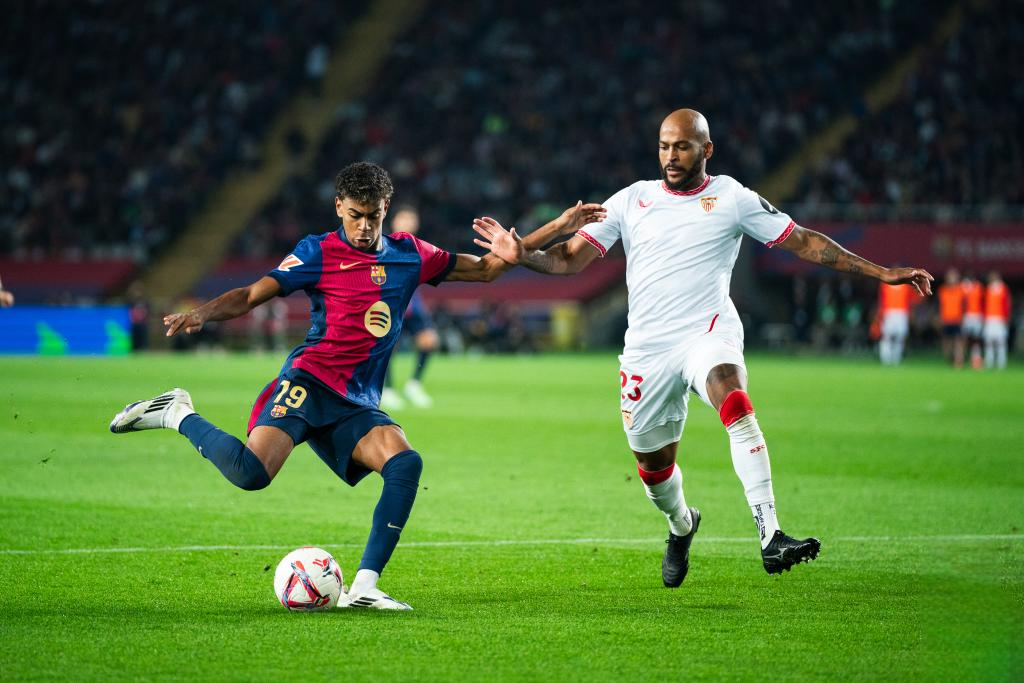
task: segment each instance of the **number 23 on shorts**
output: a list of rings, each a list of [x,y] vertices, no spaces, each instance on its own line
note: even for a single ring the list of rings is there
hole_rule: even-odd
[[[280,404],[283,398],[286,406],[293,408],[299,408],[305,400],[308,394],[307,389],[298,385],[292,385],[291,380],[282,380],[280,390],[276,395],[274,399],[274,404]]]
[[[641,376],[633,374],[627,375],[626,371],[620,369],[620,382],[622,391],[621,396],[624,399],[628,399],[633,401],[637,401],[643,396],[639,385],[645,380]]]

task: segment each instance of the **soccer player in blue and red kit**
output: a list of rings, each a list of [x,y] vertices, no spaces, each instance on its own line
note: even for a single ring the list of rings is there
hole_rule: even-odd
[[[310,296],[312,325],[304,342],[289,355],[279,375],[261,391],[252,410],[245,443],[221,430],[195,412],[188,392],[177,388],[153,399],[129,404],[109,425],[114,434],[163,427],[177,430],[232,483],[247,491],[267,487],[296,445],[306,442],[343,481],[353,486],[373,471],[385,480],[365,551],[350,588],[338,606],[390,609],[411,609],[382,592],[376,585],[408,519],[418,487],[423,462],[398,425],[378,407],[387,364],[402,327],[402,317],[417,286],[426,283],[436,285],[443,281],[492,281],[510,266],[492,254],[481,257],[447,252],[404,232],[382,236],[382,226],[394,188],[385,169],[363,161],[344,168],[336,177],[336,211],[343,224],[340,230],[305,237],[280,265],[254,284],[233,290],[186,313],[166,315],[167,335],[198,332],[206,322],[236,318],[271,299],[302,289]],[[554,221],[579,227],[603,217],[602,206],[576,204]],[[510,233],[497,239],[514,239]]]

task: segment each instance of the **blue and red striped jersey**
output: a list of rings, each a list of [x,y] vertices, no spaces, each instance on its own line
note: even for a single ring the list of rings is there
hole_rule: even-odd
[[[417,287],[425,283],[437,286],[455,266],[456,255],[406,233],[394,233],[383,236],[380,251],[369,253],[354,248],[340,230],[306,237],[269,275],[279,282],[283,297],[299,289],[305,290],[311,300],[311,326],[304,342],[294,349],[285,362],[282,373],[295,367],[309,373],[340,395],[357,404],[375,407],[379,405],[383,381],[392,350],[400,336],[404,313]]]

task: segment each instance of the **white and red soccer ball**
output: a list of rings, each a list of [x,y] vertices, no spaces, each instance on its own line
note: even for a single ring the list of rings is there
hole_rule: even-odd
[[[323,549],[316,547],[302,547],[287,554],[278,565],[274,577],[275,594],[283,606],[294,611],[310,611],[334,608],[345,589],[341,569],[332,555]]]

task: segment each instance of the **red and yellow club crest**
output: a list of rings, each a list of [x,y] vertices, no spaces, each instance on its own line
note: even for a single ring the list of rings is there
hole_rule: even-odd
[[[623,409],[621,411],[624,424],[627,428],[631,428],[633,425],[633,418],[631,410]]]
[[[271,410],[271,417],[276,418],[283,417],[287,412],[287,407],[282,405],[274,405]]]
[[[702,207],[705,212],[710,213],[715,207],[717,200],[717,196],[706,196],[700,198],[700,202]]]
[[[383,285],[386,281],[386,273],[384,265],[372,265],[370,269],[370,278],[373,283],[379,286]]]

